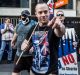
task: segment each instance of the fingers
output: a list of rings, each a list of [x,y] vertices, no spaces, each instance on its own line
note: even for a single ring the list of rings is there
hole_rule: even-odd
[[[14,47],[14,43],[12,41],[11,43],[11,47],[13,48]]]
[[[61,27],[60,26],[60,22],[61,23],[60,19],[56,17],[54,17],[50,22],[49,20],[48,26],[52,28],[52,29],[57,28]]]
[[[54,25],[53,24],[52,29],[53,29],[57,27],[57,24],[55,22]]]
[[[21,48],[22,51],[25,51],[27,48],[27,44],[26,43],[22,43]]]
[[[54,17],[50,22],[49,20],[48,26],[52,27],[56,19],[56,17]]]
[[[57,28],[57,29],[60,28],[60,20],[58,19],[57,18],[53,26],[52,25],[52,29]]]
[[[33,52],[33,47],[30,47],[32,48],[28,51],[31,53]]]
[[[21,46],[21,50],[23,50],[23,51],[27,49],[29,44],[28,45],[28,41],[26,40],[24,40]]]

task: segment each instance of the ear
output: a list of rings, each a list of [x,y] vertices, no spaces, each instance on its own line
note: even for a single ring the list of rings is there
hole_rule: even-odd
[[[35,12],[36,17],[37,15],[37,13]]]

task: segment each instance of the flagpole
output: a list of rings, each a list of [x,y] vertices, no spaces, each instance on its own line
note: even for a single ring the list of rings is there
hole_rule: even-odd
[[[36,29],[38,25],[38,23],[37,23],[32,32],[28,40],[28,45],[30,41],[32,36]],[[22,51],[17,61],[16,62],[16,66],[18,64],[22,56],[25,51],[26,50]]]
[[[53,16],[54,18],[54,0],[52,0],[52,4]]]
[[[50,14],[53,14],[51,20],[54,16],[54,0],[50,0],[52,1],[52,13]]]

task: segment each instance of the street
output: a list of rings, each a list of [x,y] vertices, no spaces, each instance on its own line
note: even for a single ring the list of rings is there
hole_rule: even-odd
[[[0,64],[0,75],[11,75],[13,67],[13,64]],[[26,72],[28,71],[23,71],[22,70],[21,75],[30,75]]]
[[[13,66],[13,64],[0,64],[0,75],[11,75]],[[30,75],[26,72],[28,71],[23,71],[22,70],[21,75]],[[78,70],[79,74],[80,75],[80,62],[78,62],[78,68],[79,72]]]

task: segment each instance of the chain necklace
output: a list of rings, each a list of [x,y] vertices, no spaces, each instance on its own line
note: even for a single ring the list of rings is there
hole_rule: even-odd
[[[44,38],[47,33],[48,33],[47,28],[46,26],[42,27],[42,30],[40,30],[40,26],[38,24],[37,31],[37,39],[41,42]],[[44,28],[44,29],[43,30],[43,28]]]

